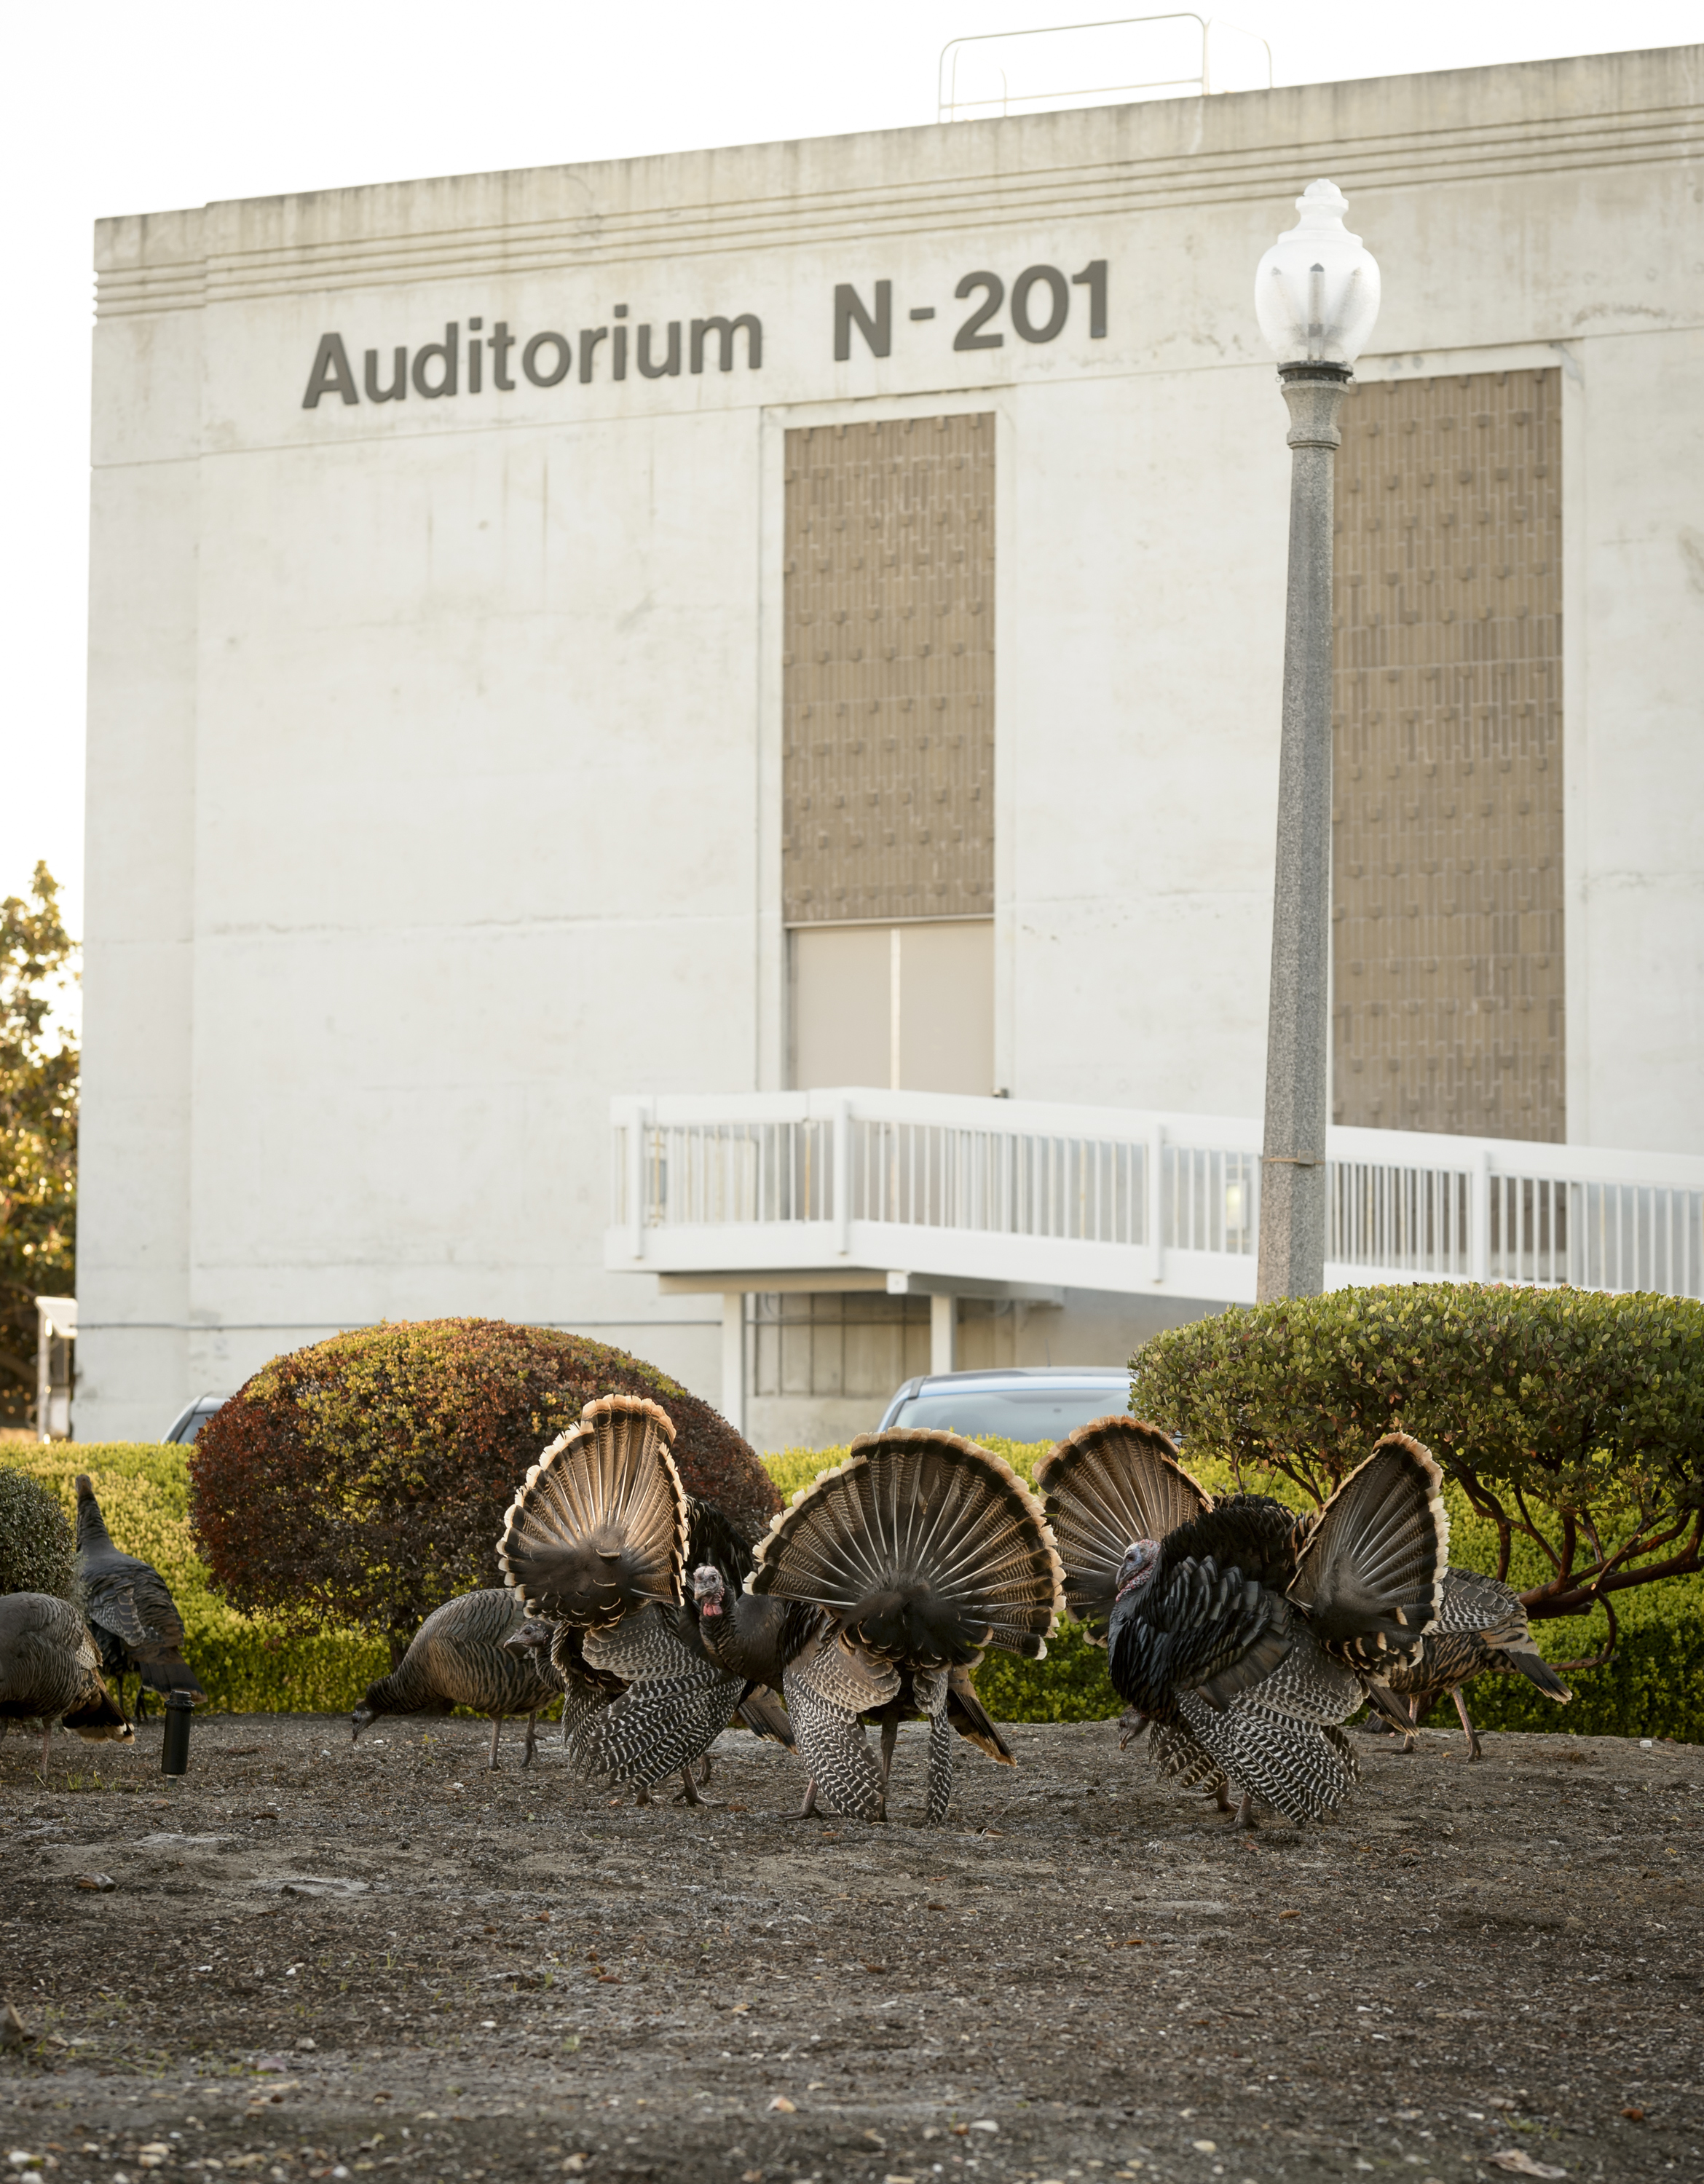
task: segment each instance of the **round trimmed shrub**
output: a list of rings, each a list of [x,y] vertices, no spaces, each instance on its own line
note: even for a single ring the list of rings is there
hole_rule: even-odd
[[[739,1531],[755,1540],[781,1503],[755,1451],[713,1408],[641,1359],[573,1334],[491,1320],[448,1319],[361,1329],[274,1358],[205,1424],[190,1454],[191,1517],[214,1580],[237,1607],[304,1631],[327,1622],[383,1634],[398,1659],[427,1613],[455,1594],[502,1582],[494,1552],[504,1513],[525,1470],[594,1397],[617,1391],[646,1396],[663,1405],[676,1428],[673,1455],[688,1491],[716,1505]]]
[[[1704,1571],[1704,1303],[1696,1299],[1511,1286],[1420,1283],[1351,1288],[1228,1311],[1156,1336],[1132,1359],[1132,1409],[1185,1440],[1187,1458],[1217,1457],[1246,1485],[1284,1480],[1316,1504],[1323,1501],[1388,1431],[1401,1429],[1426,1442],[1490,1537],[1492,1572],[1517,1582],[1532,1620],[1604,1614],[1606,1658],[1615,1645],[1617,1602],[1638,1588]]]
[[[70,1601],[75,1595],[75,1544],[73,1533],[56,1496],[47,1487],[20,1469],[0,1465],[0,1593],[36,1591]]]

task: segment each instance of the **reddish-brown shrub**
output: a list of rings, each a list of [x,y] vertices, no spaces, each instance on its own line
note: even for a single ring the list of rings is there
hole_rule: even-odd
[[[396,1323],[351,1332],[273,1359],[206,1424],[191,1453],[191,1517],[215,1580],[237,1607],[305,1630],[327,1622],[383,1632],[398,1652],[432,1608],[462,1591],[500,1583],[494,1548],[505,1510],[527,1468],[593,1397],[615,1390],[649,1396],[664,1406],[677,1429],[673,1453],[688,1490],[716,1505],[738,1529],[755,1540],[781,1503],[755,1452],[718,1412],[655,1368],[627,1353],[568,1333],[483,1319]]]

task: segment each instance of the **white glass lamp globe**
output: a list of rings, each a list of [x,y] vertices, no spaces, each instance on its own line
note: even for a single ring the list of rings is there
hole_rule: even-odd
[[[1296,226],[1282,234],[1261,259],[1256,276],[1255,299],[1260,332],[1282,366],[1317,362],[1346,367],[1354,364],[1372,332],[1380,304],[1380,276],[1377,263],[1359,238],[1344,227],[1347,200],[1333,182],[1321,179],[1311,182],[1296,203],[1299,218]]]

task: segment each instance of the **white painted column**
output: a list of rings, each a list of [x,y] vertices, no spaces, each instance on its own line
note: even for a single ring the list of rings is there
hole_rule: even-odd
[[[930,1296],[930,1373],[947,1373],[955,1370],[957,1299],[953,1296],[934,1295]]]
[[[745,1293],[740,1291],[723,1292],[721,1409],[728,1422],[742,1435],[745,1432],[746,1385]]]

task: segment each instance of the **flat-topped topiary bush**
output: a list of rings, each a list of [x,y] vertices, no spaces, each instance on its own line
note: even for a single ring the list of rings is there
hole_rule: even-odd
[[[1596,1661],[1606,1661],[1617,1641],[1617,1601],[1629,1591],[1704,1569],[1704,1302],[1662,1295],[1442,1284],[1353,1288],[1225,1312],[1155,1336],[1132,1360],[1132,1409],[1183,1440],[1192,1468],[1210,1457],[1228,1466],[1239,1485],[1271,1492],[1282,1480],[1310,1502],[1322,1501],[1388,1431],[1405,1430],[1430,1446],[1492,1551],[1476,1564],[1517,1584],[1533,1623],[1602,1612],[1606,1627]]]
[[[593,1398],[613,1391],[649,1396],[664,1407],[676,1427],[673,1457],[689,1491],[715,1502],[737,1527],[755,1539],[781,1503],[756,1453],[713,1407],[632,1355],[571,1334],[483,1319],[394,1323],[346,1334],[273,1359],[207,1423],[190,1454],[191,1515],[214,1581],[237,1607],[299,1631],[324,1622],[383,1634],[398,1658],[427,1614],[455,1594],[502,1582],[494,1554],[504,1513],[528,1467]]]

